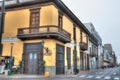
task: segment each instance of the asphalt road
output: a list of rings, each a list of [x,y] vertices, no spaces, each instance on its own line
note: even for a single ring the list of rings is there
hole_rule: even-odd
[[[120,80],[120,67],[117,67],[113,68],[109,68],[105,69],[95,70],[94,72],[90,72],[85,74],[74,75],[68,76],[59,76],[46,78],[41,76],[23,76],[25,75],[19,76],[21,75],[6,77],[8,76],[4,77],[6,76],[0,76],[0,80]]]
[[[120,80],[120,67],[116,67],[114,68],[110,68],[96,71],[91,73],[78,75],[79,79],[78,77],[78,80]]]

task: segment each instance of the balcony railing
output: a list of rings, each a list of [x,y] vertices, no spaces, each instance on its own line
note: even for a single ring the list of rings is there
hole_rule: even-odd
[[[19,39],[25,40],[28,39],[36,39],[47,38],[51,38],[59,40],[65,43],[72,41],[71,40],[71,34],[63,29],[61,29],[57,26],[53,26],[52,25],[48,26],[44,26],[36,27],[20,28],[18,30],[18,35],[17,35]]]
[[[110,59],[103,59],[104,62],[110,63]]]
[[[88,48],[88,47],[87,43],[83,42],[81,43],[80,44],[80,49],[83,50],[87,50]]]

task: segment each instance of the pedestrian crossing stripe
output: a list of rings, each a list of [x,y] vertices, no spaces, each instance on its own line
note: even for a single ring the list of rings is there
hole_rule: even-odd
[[[87,77],[85,78],[92,78],[94,76],[91,75]]]
[[[87,75],[80,75],[82,76],[78,76],[81,77],[85,77]]]
[[[101,77],[102,76],[98,76],[94,78],[100,79]]]
[[[118,73],[113,73],[113,75],[116,75]]]
[[[105,79],[109,80],[111,78],[108,76],[103,79]]]
[[[89,75],[81,75],[78,77],[85,78],[92,78],[101,79],[102,77],[103,76],[99,76]],[[103,77],[105,80],[110,80],[112,78],[109,76]],[[120,78],[118,77],[114,77],[113,80],[120,80]]]
[[[114,80],[120,80],[120,78],[116,77],[115,76]]]

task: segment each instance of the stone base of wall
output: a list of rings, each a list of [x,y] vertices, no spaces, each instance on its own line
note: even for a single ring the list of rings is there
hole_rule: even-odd
[[[45,71],[48,72],[49,72],[50,76],[55,76],[56,74],[56,67],[54,66],[46,66],[46,67]]]
[[[73,67],[70,68],[72,69],[68,69],[67,65],[66,67],[65,65],[65,75],[69,75],[74,74],[73,71]]]
[[[56,67],[54,66],[46,66],[46,72],[49,72],[50,76],[55,76],[56,74]],[[70,75],[74,74],[73,70],[73,66],[71,66],[71,70],[70,68],[69,70],[67,66],[63,67],[65,68],[65,74],[62,75]],[[76,67],[79,69],[80,72],[80,66]]]

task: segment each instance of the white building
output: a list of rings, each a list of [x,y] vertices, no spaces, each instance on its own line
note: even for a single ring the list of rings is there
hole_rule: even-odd
[[[90,69],[95,69],[101,67],[101,58],[103,57],[101,57],[103,53],[102,40],[98,33],[95,29],[95,28],[92,23],[86,23],[84,24],[91,34],[94,35],[94,36],[97,40],[98,41],[98,45],[94,44],[94,42],[91,42],[93,41],[89,39],[88,44],[88,51],[90,54]]]

